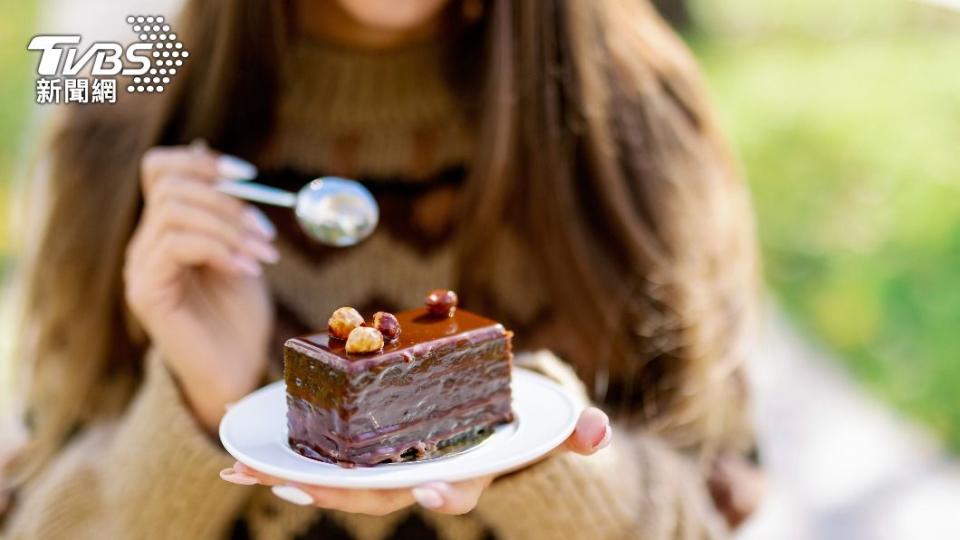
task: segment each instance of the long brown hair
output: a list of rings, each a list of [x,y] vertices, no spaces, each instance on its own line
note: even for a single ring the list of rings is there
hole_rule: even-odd
[[[480,311],[489,300],[487,286],[497,261],[486,255],[490,234],[508,220],[523,234],[529,254],[551,294],[557,351],[572,363],[598,400],[621,406],[651,426],[688,434],[681,443],[693,443],[720,426],[713,398],[742,357],[743,335],[754,298],[755,254],[748,201],[717,130],[691,55],[645,1],[489,0],[483,18],[466,30],[483,39],[484,96],[459,237],[460,294]],[[70,116],[53,139],[43,232],[25,270],[24,323],[20,353],[27,367],[26,415],[33,442],[30,463],[42,463],[85,419],[122,410],[137,381],[146,340],[124,308],[121,275],[125,246],[138,219],[141,202],[137,165],[142,152],[157,144],[184,144],[203,137],[212,147],[255,160],[270,135],[280,82],[279,68],[291,24],[289,3],[252,0],[193,0],[186,5],[179,28],[191,57],[164,97],[125,97],[126,103],[112,107],[86,107]]]

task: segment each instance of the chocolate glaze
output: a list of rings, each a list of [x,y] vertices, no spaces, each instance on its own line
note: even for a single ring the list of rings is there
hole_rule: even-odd
[[[510,404],[511,334],[498,323],[458,308],[452,317],[432,316],[423,308],[397,314],[402,330],[399,340],[387,344],[380,353],[359,355],[346,353],[343,342],[322,333],[289,340],[285,348],[285,377],[287,384],[289,441],[292,448],[306,457],[337,463],[344,466],[369,465],[431,456],[447,443],[513,420]]]
[[[290,339],[284,344],[288,348],[294,348],[314,357],[336,369],[356,374],[368,370],[377,365],[404,361],[428,353],[430,349],[454,345],[460,340],[481,341],[494,334],[505,335],[509,333],[499,323],[458,308],[451,317],[430,315],[424,307],[395,314],[402,330],[399,338],[391,342],[387,342],[379,353],[369,354],[350,354],[345,351],[345,341],[330,336],[328,331]]]

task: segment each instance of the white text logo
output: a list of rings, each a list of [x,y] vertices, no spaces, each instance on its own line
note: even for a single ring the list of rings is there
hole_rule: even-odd
[[[125,19],[138,37],[138,41],[124,47],[114,42],[95,42],[85,48],[81,48],[81,35],[37,35],[32,38],[27,48],[41,53],[37,69],[39,76],[36,86],[37,103],[116,103],[117,76],[127,77],[126,90],[132,93],[144,93],[163,92],[189,55],[163,16],[131,16]],[[90,77],[78,77],[83,69],[88,69]]]

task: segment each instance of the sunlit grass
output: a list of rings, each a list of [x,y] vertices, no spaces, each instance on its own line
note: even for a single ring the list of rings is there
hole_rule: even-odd
[[[775,11],[798,8],[746,0],[723,3],[714,35],[698,36],[695,44],[726,122],[749,173],[756,202],[768,278],[785,306],[809,333],[829,345],[876,393],[927,422],[956,449],[960,448],[960,336],[953,325],[960,320],[960,118],[960,24],[951,16],[912,4],[876,1],[871,12],[862,1],[853,2],[865,17],[848,19],[850,4],[813,1],[794,20]],[[747,20],[738,26],[756,30],[730,38],[732,10],[742,8]]]

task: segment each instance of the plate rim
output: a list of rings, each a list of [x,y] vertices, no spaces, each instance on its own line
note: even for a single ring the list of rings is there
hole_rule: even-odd
[[[240,405],[251,400],[262,399],[261,394],[282,391],[285,395],[285,381],[281,379],[258,389],[239,400],[223,417],[218,428],[218,435],[222,446],[233,458],[248,466],[286,481],[307,485],[354,489],[384,489],[407,488],[433,481],[455,482],[493,474],[502,474],[516,470],[535,461],[561,445],[573,432],[584,405],[567,389],[548,377],[526,368],[513,366],[511,386],[518,380],[546,388],[561,398],[570,410],[570,416],[564,424],[563,429],[558,430],[550,437],[511,455],[509,459],[498,460],[462,471],[453,471],[440,477],[427,476],[413,481],[410,474],[391,477],[366,476],[317,478],[318,473],[292,474],[288,468],[273,465],[251,457],[234,445],[228,434],[231,425],[237,421],[236,417],[241,409]],[[466,452],[443,460],[449,464],[473,453]],[[404,463],[405,467],[416,468],[417,463]],[[429,460],[421,464],[425,466],[437,463]],[[390,468],[394,474],[398,469]],[[371,468],[362,468],[367,472]],[[518,422],[524,419],[517,417]]]

